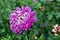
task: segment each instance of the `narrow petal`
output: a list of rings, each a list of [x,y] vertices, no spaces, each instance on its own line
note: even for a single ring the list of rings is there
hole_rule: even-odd
[[[28,6],[26,6],[25,9],[26,10],[24,11],[31,12],[31,8]]]
[[[16,10],[21,10],[21,8],[20,7],[16,7]]]

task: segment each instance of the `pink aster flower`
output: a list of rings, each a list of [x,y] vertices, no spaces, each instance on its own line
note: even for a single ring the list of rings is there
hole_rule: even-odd
[[[33,23],[37,21],[36,16],[36,12],[31,10],[32,9],[28,6],[24,7],[23,5],[22,8],[16,7],[15,11],[14,9],[13,11],[10,15],[10,26],[11,30],[17,34],[21,34],[24,30],[30,30],[33,25]]]

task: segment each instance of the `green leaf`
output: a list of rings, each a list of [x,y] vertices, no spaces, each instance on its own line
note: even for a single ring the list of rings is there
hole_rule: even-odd
[[[6,31],[4,29],[0,29],[0,34],[4,32]]]
[[[52,37],[48,37],[48,40],[53,40],[53,38]]]
[[[51,13],[49,16],[48,14],[48,20],[51,20],[53,16]]]
[[[35,8],[39,8],[41,5],[41,3],[36,3]]]
[[[56,18],[60,18],[60,12],[56,12],[58,13],[54,13],[56,14]]]
[[[28,38],[29,37],[25,36],[25,39],[28,40]]]
[[[42,34],[39,39],[40,40],[45,40],[44,35],[45,34]]]
[[[60,0],[56,0],[59,2],[60,2]]]

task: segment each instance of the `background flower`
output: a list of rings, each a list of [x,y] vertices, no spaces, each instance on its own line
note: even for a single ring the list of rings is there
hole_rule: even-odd
[[[54,27],[53,25],[54,29],[53,27],[52,32],[54,32],[55,36],[59,35],[58,34],[59,31],[60,33],[60,27],[57,23]]]

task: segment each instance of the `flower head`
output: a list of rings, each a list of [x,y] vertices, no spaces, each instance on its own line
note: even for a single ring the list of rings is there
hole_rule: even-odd
[[[16,8],[10,15],[10,27],[12,31],[18,34],[22,33],[24,30],[30,30],[31,28],[32,25],[33,27],[33,23],[36,22],[37,18],[36,20],[36,12],[31,10],[32,9],[28,6],[24,7],[23,5],[22,8],[16,7]]]
[[[53,27],[52,32],[54,32],[55,35],[59,35],[56,33],[60,32],[60,27],[57,23],[54,27],[53,25],[54,29]]]

